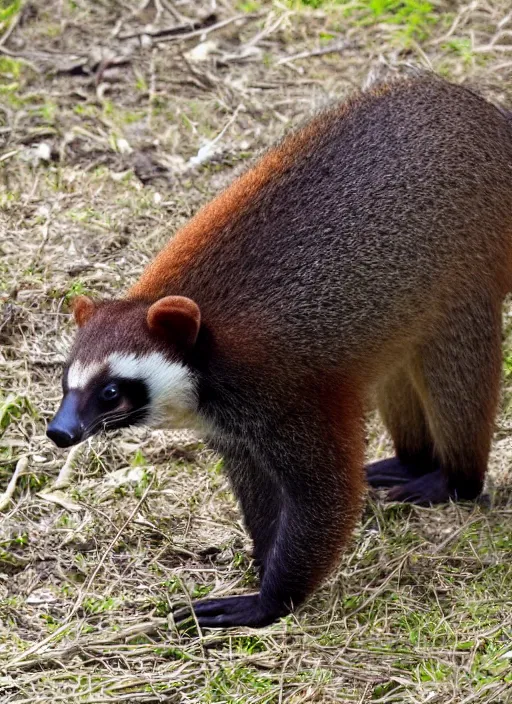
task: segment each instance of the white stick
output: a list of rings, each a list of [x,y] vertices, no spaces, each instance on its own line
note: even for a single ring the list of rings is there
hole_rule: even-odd
[[[74,470],[73,463],[84,443],[82,442],[72,448],[69,452],[65,462],[60,471],[55,483],[52,485],[51,490],[61,489],[67,487],[71,482]]]
[[[10,480],[6,490],[0,497],[0,511],[3,511],[9,504],[15,490],[18,478],[26,469],[28,465],[28,455],[22,455],[17,462],[15,470]]]

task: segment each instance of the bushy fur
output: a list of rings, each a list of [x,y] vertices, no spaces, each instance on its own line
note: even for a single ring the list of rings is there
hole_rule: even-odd
[[[512,282],[512,129],[509,116],[466,89],[426,76],[378,88],[325,112],[279,144],[181,230],[147,268],[124,302],[111,304],[117,314],[112,338],[108,305],[82,328],[74,353],[88,356],[87,347],[112,348],[117,338],[129,353],[156,347],[187,365],[196,383],[199,414],[209,427],[212,445],[224,455],[226,470],[241,504],[263,574],[260,594],[198,603],[194,609],[201,625],[264,625],[303,601],[335,564],[359,514],[363,489],[363,415],[370,392],[376,388],[380,407],[395,442],[397,457],[368,469],[371,484],[391,487],[392,498],[423,503],[475,497],[482,488],[497,401],[500,367],[500,317],[502,301]],[[143,320],[151,303],[168,294],[191,298],[199,307],[202,322],[195,345],[179,351],[172,338],[152,337]]]

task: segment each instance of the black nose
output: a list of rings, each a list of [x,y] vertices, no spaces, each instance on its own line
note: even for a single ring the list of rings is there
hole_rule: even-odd
[[[56,427],[53,427],[53,424],[50,424],[47,429],[47,437],[53,441],[58,448],[66,448],[78,443],[81,437],[81,433],[79,429],[68,429]]]
[[[81,441],[83,434],[82,426],[78,409],[79,403],[79,397],[76,391],[69,391],[64,397],[56,415],[49,424],[47,430],[47,435],[58,447],[62,448],[69,447],[76,444]]]

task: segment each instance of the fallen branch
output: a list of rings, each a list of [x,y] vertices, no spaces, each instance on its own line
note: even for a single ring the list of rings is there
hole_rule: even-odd
[[[339,52],[347,48],[351,44],[343,40],[341,41],[323,48],[310,51],[305,51],[286,57],[284,57],[277,61],[276,65],[282,65],[297,60],[305,58],[316,57]]]
[[[28,456],[24,455],[18,461],[14,472],[4,493],[0,497],[0,511],[3,511],[9,504],[14,493],[19,476],[24,473],[28,465]]]
[[[73,474],[74,468],[73,464],[79,453],[83,447],[84,443],[80,443],[71,448],[55,482],[51,487],[51,491],[53,491],[67,487],[71,482]]]
[[[124,35],[119,39],[127,39],[135,37],[139,37],[148,36],[155,39],[156,43],[185,41],[192,38],[205,36],[226,26],[234,22],[243,20],[246,21],[261,15],[258,13],[251,13],[247,14],[240,14],[206,27],[183,34],[168,34],[172,29],[165,30],[143,31],[128,35]]]
[[[118,37],[121,40],[125,40],[142,36],[159,37],[164,36],[173,37],[205,29],[215,24],[217,17],[213,12],[200,20],[185,22],[179,25],[175,25],[171,27],[159,29],[152,29],[140,30],[132,32],[128,32]]]
[[[27,660],[23,658],[19,660],[12,661],[12,666],[16,665],[16,670],[26,670],[36,666],[40,666],[52,662],[56,662],[68,660],[76,654],[81,651],[96,647],[114,644],[128,639],[142,635],[153,635],[158,629],[167,627],[167,619],[163,618],[156,618],[150,621],[135,624],[127,628],[114,633],[110,636],[90,637],[86,638],[82,641],[75,641],[67,646],[47,652]],[[7,665],[6,672],[8,672],[11,666]]]

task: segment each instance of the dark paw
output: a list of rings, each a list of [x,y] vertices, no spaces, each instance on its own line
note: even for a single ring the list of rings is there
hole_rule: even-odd
[[[215,599],[209,599],[196,602],[192,605],[197,622],[201,628],[233,627],[238,626],[261,627],[267,626],[284,614],[278,609],[263,606],[258,594]],[[189,608],[185,608],[178,611],[173,615],[177,624],[193,619]]]
[[[474,500],[478,498],[482,489],[482,480],[465,476],[458,474],[456,483],[449,482],[449,476],[441,469],[431,465],[411,464],[401,462],[398,458],[392,458],[371,464],[366,467],[367,479],[372,488],[381,489],[387,489],[386,498],[391,501],[409,503],[420,505],[431,505],[445,503],[449,501]]]
[[[427,506],[437,504],[446,503],[451,499],[457,499],[456,493],[450,491],[447,479],[441,470],[436,470],[423,475],[402,485],[391,488],[387,491],[387,499],[391,501],[412,503],[418,505]]]
[[[366,466],[367,482],[374,488],[386,488],[406,483],[417,478],[426,472],[424,468],[410,464],[406,464],[402,462],[396,457],[372,463]]]

